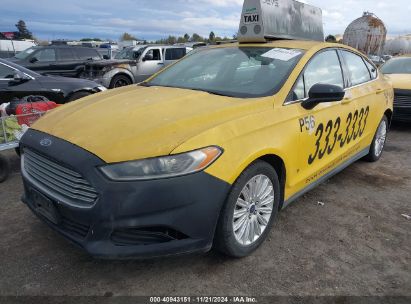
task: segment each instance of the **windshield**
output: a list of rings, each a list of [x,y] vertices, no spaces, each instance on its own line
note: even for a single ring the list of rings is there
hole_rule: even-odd
[[[13,57],[18,59],[23,60],[30,56],[36,49],[36,47],[31,47],[27,49],[21,52],[20,52]]]
[[[272,95],[278,91],[296,64],[303,54],[303,51],[298,49],[290,49],[259,47],[232,47],[226,48],[205,49],[194,53],[162,72],[145,85],[161,86],[183,88],[205,91],[211,93],[228,96],[237,97],[262,97]]]
[[[143,47],[136,49],[133,47],[131,48],[125,48],[122,50],[117,54],[116,53],[115,59],[129,59],[131,60],[138,59],[141,55],[145,48]]]
[[[407,58],[408,57],[402,57],[398,58],[394,58],[388,61],[382,66],[381,71],[385,74],[411,74],[411,57]]]

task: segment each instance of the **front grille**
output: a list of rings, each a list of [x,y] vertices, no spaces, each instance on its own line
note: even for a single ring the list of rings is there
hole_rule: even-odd
[[[397,90],[395,91],[394,100],[394,107],[399,108],[411,108],[411,92],[405,92],[405,90]],[[404,91],[403,93],[401,92]]]
[[[29,149],[24,149],[23,160],[23,168],[25,172],[36,185],[47,191],[47,193],[55,199],[66,204],[78,207],[91,207],[94,203],[98,196],[96,190],[78,173]]]

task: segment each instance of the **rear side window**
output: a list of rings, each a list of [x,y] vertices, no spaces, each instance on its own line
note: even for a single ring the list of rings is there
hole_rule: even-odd
[[[0,63],[0,79],[9,79],[14,77],[14,74],[15,70],[7,66]]]
[[[79,48],[74,50],[78,59],[83,60],[97,60],[101,59],[101,58],[98,52],[95,50],[91,48]]]
[[[61,48],[63,49],[57,49],[58,53],[58,56],[60,61],[69,61],[76,60],[76,59],[72,50],[73,49],[67,49]]]
[[[351,85],[353,86],[361,84],[371,80],[370,72],[369,71],[362,58],[359,56],[353,53],[346,51],[342,51],[343,55],[349,71],[351,80]]]
[[[55,61],[56,61],[56,58],[55,49],[42,49],[35,53],[34,57],[40,62]]]
[[[185,56],[186,54],[186,49],[184,48],[172,48],[170,49],[166,49],[165,61],[166,60],[178,60]]]

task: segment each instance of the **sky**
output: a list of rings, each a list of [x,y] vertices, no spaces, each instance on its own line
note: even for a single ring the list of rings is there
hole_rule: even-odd
[[[232,37],[238,30],[243,0],[92,0],[0,0],[1,5],[0,18],[0,31],[16,31],[14,24],[20,19],[24,20],[28,28],[38,38],[43,40],[62,39],[76,39],[88,37],[117,40],[123,32],[128,32],[141,39],[154,40],[171,35],[180,35],[197,33],[207,38],[211,30],[218,36],[225,36]],[[409,19],[411,15],[411,0],[357,0],[302,0],[323,9],[324,34],[342,34],[351,21],[361,16],[364,11],[374,12],[386,25],[389,35],[396,35],[411,34],[411,23]]]

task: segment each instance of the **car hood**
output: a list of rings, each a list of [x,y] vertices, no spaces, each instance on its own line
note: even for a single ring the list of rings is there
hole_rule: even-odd
[[[104,67],[109,66],[124,65],[135,64],[136,62],[135,60],[121,59],[112,59],[110,60],[106,60],[92,61],[86,62],[86,66],[89,67]]]
[[[212,95],[205,92],[173,88],[159,87],[145,87],[133,85],[93,95],[55,109],[37,122],[32,128],[60,138],[79,146],[96,155],[108,163],[139,159],[170,154],[177,147],[192,137],[231,120],[272,108],[272,103],[262,99],[243,99]]]
[[[394,89],[407,89],[411,90],[411,74],[384,74],[388,77],[392,84]]]

